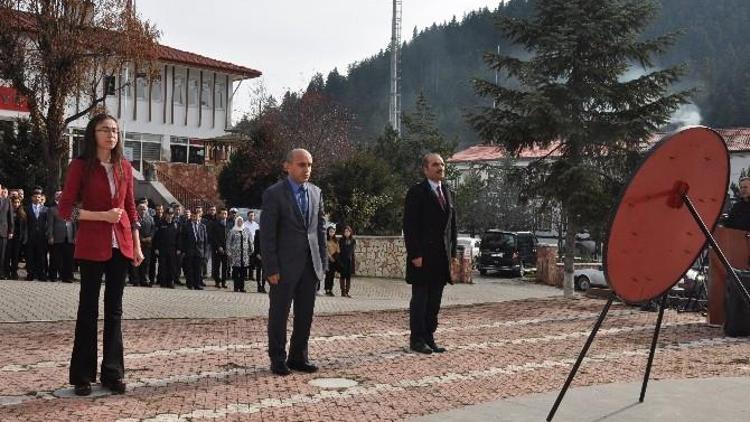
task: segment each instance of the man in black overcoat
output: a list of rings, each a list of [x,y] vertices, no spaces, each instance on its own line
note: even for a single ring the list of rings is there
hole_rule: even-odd
[[[445,163],[439,154],[430,153],[423,157],[422,164],[425,180],[409,189],[406,196],[403,223],[403,230],[407,252],[406,282],[412,285],[412,296],[410,304],[410,348],[414,351],[427,354],[444,352],[445,348],[438,346],[435,342],[434,334],[438,324],[438,316],[444,285],[451,282],[450,275],[451,260],[456,258],[456,217],[453,205],[453,194],[443,182],[445,174]]]

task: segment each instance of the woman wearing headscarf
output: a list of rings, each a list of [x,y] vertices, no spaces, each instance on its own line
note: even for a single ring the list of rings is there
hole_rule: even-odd
[[[253,251],[253,237],[249,230],[244,227],[244,221],[242,217],[236,217],[235,222],[227,237],[227,249],[229,265],[231,266],[235,292],[246,292],[245,287],[245,280],[247,277],[247,270],[250,264],[250,258]]]

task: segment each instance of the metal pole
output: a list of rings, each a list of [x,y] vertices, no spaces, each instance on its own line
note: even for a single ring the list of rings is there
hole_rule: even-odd
[[[600,315],[594,326],[592,331],[587,340],[567,378],[564,385],[547,417],[546,421],[551,422],[561,402],[578,370],[596,335],[603,322],[614,299],[614,294],[611,294]]]
[[[662,298],[656,324],[656,326],[652,340],[651,346],[641,390],[639,402],[643,403],[649,379],[655,351],[657,344],[661,326],[665,307],[666,307],[667,297],[666,292],[662,297]]]
[[[725,267],[728,274],[731,274],[732,279],[736,284],[738,288],[744,295],[746,301],[750,306],[750,293],[739,278],[721,249],[716,242],[688,195],[686,193],[681,196],[683,200],[701,230],[704,234],[716,253],[722,263]]]

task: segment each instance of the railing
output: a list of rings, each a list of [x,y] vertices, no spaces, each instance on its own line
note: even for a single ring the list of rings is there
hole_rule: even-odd
[[[212,205],[209,201],[199,195],[184,187],[170,177],[164,172],[155,167],[154,168],[157,181],[161,182],[165,187],[177,200],[182,206],[192,210],[195,206],[201,206],[205,209]]]

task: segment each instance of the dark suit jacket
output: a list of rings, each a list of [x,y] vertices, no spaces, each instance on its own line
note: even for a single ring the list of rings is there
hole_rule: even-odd
[[[9,198],[0,198],[0,238],[7,238],[9,234],[14,233],[14,211]]]
[[[38,241],[40,239],[46,243],[47,237],[47,223],[48,219],[47,216],[48,208],[43,205],[40,209],[38,219],[35,215],[33,209],[33,205],[29,204],[26,208],[28,239],[30,241]]]
[[[406,196],[403,223],[403,230],[407,254],[406,283],[450,282],[450,258],[456,257],[456,217],[453,205],[453,193],[442,183],[443,196],[446,200],[446,210],[442,209],[436,195],[426,178],[424,181],[410,188]],[[410,260],[418,257],[422,257],[422,268],[415,268]]]
[[[67,239],[67,243],[74,244],[75,242],[75,234],[76,228],[74,223],[71,229],[71,233],[67,232],[68,228],[65,220],[60,217],[59,212],[59,208],[56,204],[48,208],[47,217],[47,235],[48,239],[52,239],[53,243],[66,243],[66,237]]]
[[[227,227],[230,223],[228,219],[226,220],[224,226],[219,219],[213,219],[215,220],[210,220],[207,226],[208,236],[208,240],[214,252],[218,252],[218,248],[220,247],[224,250],[224,254],[226,254],[227,232]]]
[[[282,284],[285,280],[299,280],[305,267],[307,254],[311,255],[314,269],[318,279],[322,280],[327,267],[324,210],[321,189],[307,182],[309,202],[308,222],[304,221],[303,217],[287,179],[285,178],[265,190],[263,194],[263,202],[261,218],[261,248],[263,268],[266,275],[280,274]]]
[[[197,239],[192,226],[192,221],[187,221],[182,227],[180,234],[179,250],[189,257],[193,257],[197,256],[202,257],[206,256],[207,235],[206,226],[198,221],[197,228]]]

